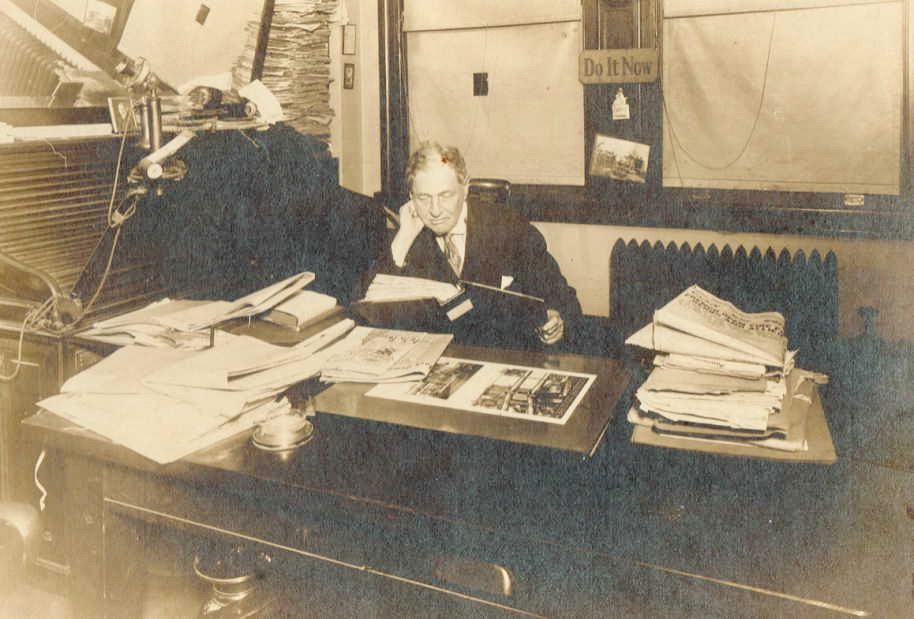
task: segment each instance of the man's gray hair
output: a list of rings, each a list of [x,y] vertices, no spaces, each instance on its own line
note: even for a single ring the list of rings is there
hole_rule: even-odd
[[[453,168],[460,183],[465,183],[468,177],[465,161],[458,148],[451,146],[443,146],[436,142],[425,141],[421,143],[417,149],[411,154],[407,163],[406,174],[407,188],[411,192],[416,173],[425,168],[434,161]]]

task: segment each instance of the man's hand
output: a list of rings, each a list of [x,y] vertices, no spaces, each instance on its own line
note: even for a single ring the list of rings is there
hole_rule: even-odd
[[[562,339],[564,332],[564,322],[559,312],[553,309],[547,309],[547,322],[537,329],[538,336],[541,341],[546,344],[554,344]]]
[[[402,268],[405,263],[406,256],[416,238],[422,230],[424,225],[418,214],[411,200],[407,202],[399,208],[399,228],[392,241],[391,246],[391,253],[394,261],[397,266]]]

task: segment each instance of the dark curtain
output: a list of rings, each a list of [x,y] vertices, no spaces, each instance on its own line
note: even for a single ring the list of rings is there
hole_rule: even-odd
[[[145,199],[135,233],[143,237],[144,244],[155,243],[161,255],[162,273],[169,288],[200,298],[234,299],[272,282],[306,269],[315,272],[318,278],[311,287],[347,303],[355,282],[375,256],[378,238],[383,231],[383,217],[379,208],[368,198],[339,187],[335,163],[322,142],[281,124],[264,131],[225,131],[199,135],[176,155],[187,164],[187,176],[179,182],[164,182],[164,195]]]

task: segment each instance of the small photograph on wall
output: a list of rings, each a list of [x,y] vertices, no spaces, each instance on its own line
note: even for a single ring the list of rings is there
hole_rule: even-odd
[[[648,165],[650,149],[649,145],[597,134],[595,138],[590,170],[591,175],[611,178],[615,180],[645,183]]]
[[[106,36],[110,34],[117,10],[115,6],[106,2],[99,0],[86,0],[84,23],[90,28]]]
[[[109,115],[113,133],[118,134],[126,133],[130,134],[139,132],[140,123],[130,98],[126,97],[109,97],[108,101]]]

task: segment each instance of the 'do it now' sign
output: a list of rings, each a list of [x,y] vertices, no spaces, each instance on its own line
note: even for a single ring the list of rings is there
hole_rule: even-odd
[[[636,48],[632,49],[582,50],[579,59],[579,79],[584,84],[615,83],[633,83],[652,82],[657,79],[659,71],[657,50],[653,48]]]

